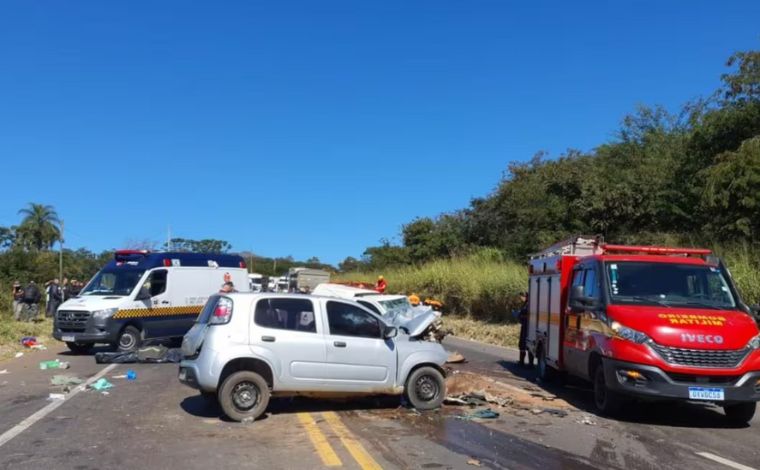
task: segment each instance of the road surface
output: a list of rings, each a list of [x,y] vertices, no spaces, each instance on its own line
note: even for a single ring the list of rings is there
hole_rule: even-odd
[[[487,405],[501,414],[496,420],[460,419],[480,407],[447,406],[436,412],[419,413],[402,406],[397,398],[387,397],[348,400],[274,399],[265,418],[250,424],[233,423],[221,418],[217,404],[205,402],[196,392],[178,383],[175,364],[97,365],[91,356],[71,356],[57,344],[47,351],[27,352],[23,357],[0,362],[0,405],[0,468],[69,468],[76,469],[117,468],[227,468],[466,469],[470,468],[549,469],[619,468],[624,469],[743,469],[760,467],[760,421],[756,418],[751,427],[735,428],[727,426],[719,410],[695,405],[648,406],[631,411],[622,421],[612,421],[593,415],[590,391],[582,384],[563,387],[536,384],[531,371],[514,367],[515,351],[449,338],[445,343],[448,349],[460,351],[469,362],[453,366],[452,379],[460,381],[454,387],[481,386],[473,377],[501,391],[505,406]],[[92,381],[103,376],[115,385],[107,394],[74,388],[63,400],[49,400],[49,394],[64,392],[49,384],[53,374],[73,375]],[[57,357],[72,364],[69,370],[39,370],[38,362]],[[138,380],[117,379],[129,369],[136,371]]]

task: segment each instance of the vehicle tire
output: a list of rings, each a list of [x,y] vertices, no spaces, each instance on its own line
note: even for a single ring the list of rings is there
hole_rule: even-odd
[[[122,331],[116,345],[118,351],[123,352],[135,351],[141,344],[141,335],[140,330],[133,326],[127,326]]]
[[[240,371],[232,374],[225,379],[218,393],[218,398],[220,406],[225,415],[231,419],[238,422],[249,419],[254,420],[264,413],[268,405],[270,397],[270,391],[267,382],[257,373],[250,371]]]
[[[405,387],[405,394],[408,401],[415,409],[422,410],[429,410],[439,408],[444,400],[446,391],[444,375],[434,367],[426,366],[414,370],[408,377]]]
[[[756,411],[756,402],[750,402],[748,403],[741,403],[723,406],[726,416],[731,423],[738,425],[743,425],[752,420]]]
[[[71,342],[65,342],[70,351],[75,354],[85,354],[89,352],[92,348],[93,344],[89,343]]]
[[[593,376],[593,384],[594,402],[597,410],[600,414],[608,416],[614,416],[618,414],[625,402],[624,398],[619,394],[611,390],[607,387],[603,363],[599,363],[599,365],[595,368]]]
[[[543,382],[549,382],[553,380],[556,375],[555,370],[548,365],[546,361],[546,353],[542,345],[539,350],[536,364],[537,377]]]

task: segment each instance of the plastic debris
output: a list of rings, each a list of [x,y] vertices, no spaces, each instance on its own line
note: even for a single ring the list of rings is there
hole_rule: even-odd
[[[25,354],[22,352],[17,352],[14,357],[17,358],[19,358],[23,356]]]
[[[68,362],[64,362],[57,359],[53,360],[39,362],[39,367],[41,370],[54,369],[67,369],[71,366]]]
[[[128,369],[126,375],[127,380],[133,381],[137,379],[137,375],[135,371],[130,369]]]
[[[477,459],[472,458],[468,460],[467,463],[469,465],[480,467],[482,466],[482,463]]]
[[[108,381],[108,380],[104,378],[100,378],[100,379],[90,385],[91,388],[98,391],[101,391],[109,389],[113,387],[113,384]]]
[[[47,348],[45,345],[41,344],[37,344],[30,346],[30,349],[41,350],[47,350]]]
[[[0,375],[7,374],[9,373],[7,369],[2,369],[4,370],[0,370]]]
[[[487,409],[482,409],[466,415],[456,416],[457,419],[467,420],[478,419],[497,419],[500,415],[499,413],[494,411],[489,408],[485,408]]]
[[[20,342],[23,346],[27,347],[31,347],[37,344],[37,338],[35,337],[23,337]]]
[[[58,386],[64,386],[79,385],[85,381],[75,376],[63,375],[56,375],[51,378],[51,385]]]
[[[456,363],[462,363],[466,362],[466,360],[464,356],[458,352],[455,352],[450,355],[449,356],[446,362],[451,364]]]
[[[580,420],[576,421],[580,424],[589,425],[595,425],[597,424],[590,416],[586,415],[587,416],[583,416]]]
[[[50,393],[48,399],[49,400],[61,400],[65,399],[65,395],[60,393]]]

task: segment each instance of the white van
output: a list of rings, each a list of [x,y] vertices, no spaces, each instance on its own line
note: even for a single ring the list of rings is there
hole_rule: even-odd
[[[86,352],[96,343],[108,343],[123,351],[136,349],[144,340],[156,338],[181,338],[191,327],[209,296],[218,292],[225,282],[232,282],[236,290],[250,292],[245,261],[238,255],[121,250],[115,252],[113,259],[94,276],[77,297],[68,300],[59,307],[55,315],[53,337],[62,341],[74,352]]]

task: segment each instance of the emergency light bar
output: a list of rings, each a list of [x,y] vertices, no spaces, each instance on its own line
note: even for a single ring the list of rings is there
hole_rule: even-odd
[[[140,257],[144,257],[151,253],[147,250],[117,250],[114,254],[114,258],[117,262],[132,261],[136,260]]]
[[[712,254],[712,251],[708,249],[659,247],[655,246],[637,246],[621,245],[605,244],[600,247],[604,250],[605,254],[611,254],[612,252],[633,253],[640,253],[660,255],[693,255],[706,256]]]

